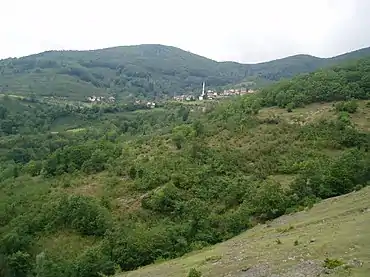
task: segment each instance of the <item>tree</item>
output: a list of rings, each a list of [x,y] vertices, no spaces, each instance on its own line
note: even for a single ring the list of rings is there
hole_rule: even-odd
[[[292,103],[290,103],[286,105],[286,109],[288,112],[292,112],[294,107],[294,104]]]
[[[37,176],[41,173],[42,167],[42,163],[40,161],[36,161],[32,160],[26,164],[24,168],[25,172],[26,172],[32,176]]]
[[[7,262],[10,269],[10,272],[11,276],[18,277],[27,277],[29,272],[30,271],[32,267],[30,254],[26,252],[17,251],[7,257]]]
[[[187,125],[179,125],[174,128],[172,132],[172,139],[174,142],[177,149],[181,149],[186,140],[187,140],[194,137],[195,136],[195,132],[193,128],[191,126]]]

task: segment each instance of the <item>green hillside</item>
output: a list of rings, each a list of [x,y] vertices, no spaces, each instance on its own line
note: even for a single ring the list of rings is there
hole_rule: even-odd
[[[0,276],[97,277],[135,270],[148,265],[174,259],[230,239],[258,225],[285,215],[312,208],[311,219],[306,217],[290,228],[284,225],[279,229],[263,230],[266,237],[257,244],[251,240],[251,245],[273,255],[286,254],[296,241],[303,246],[312,232],[312,225],[301,226],[306,222],[321,220],[321,216],[332,217],[337,227],[339,219],[348,220],[348,205],[339,208],[344,212],[336,214],[334,209],[326,212],[323,205],[317,212],[314,205],[322,200],[347,194],[370,185],[370,111],[368,82],[370,57],[278,83],[256,94],[224,101],[189,104],[167,103],[158,108],[147,110],[145,106],[120,104],[84,106],[43,102],[33,98],[1,97],[0,103]],[[330,266],[338,264],[337,259],[346,263],[353,258],[341,251],[349,245],[341,241],[331,249],[324,241],[328,238],[327,231],[316,234],[317,243],[307,248],[317,252],[313,257],[323,262],[327,250]],[[366,242],[361,234],[367,227],[361,224],[367,217],[360,216],[359,222],[345,225],[337,239],[355,236],[354,243]],[[166,271],[167,275],[186,274],[190,267],[195,267],[207,275],[207,263],[203,267],[198,262],[199,255],[192,260],[174,260],[175,269]],[[258,266],[262,257],[257,258],[254,253],[245,252],[251,259],[243,265],[234,252],[229,255],[235,257],[235,264],[225,265],[225,270],[241,270],[240,266]],[[364,249],[353,246],[353,254],[364,260],[367,254]],[[209,257],[206,262],[216,263],[212,276],[217,276],[219,257]],[[164,263],[162,267],[154,268],[156,276],[172,263]],[[360,197],[353,207],[363,209],[364,197]],[[276,262],[279,257],[269,256],[265,260]],[[288,93],[280,96],[278,88],[285,89]],[[278,243],[276,232],[287,234],[280,237]],[[144,271],[128,273],[137,276]],[[253,229],[245,237],[254,236]],[[303,236],[296,237],[299,230]],[[304,229],[310,234],[304,236]],[[217,249],[214,256],[220,255]]]
[[[181,258],[148,266],[133,272],[119,275],[121,277],[173,277],[182,276],[186,277],[192,268],[202,273],[204,277],[228,276],[233,277],[239,276],[248,277],[295,277],[299,276],[310,277],[324,276],[335,277],[351,276],[356,277],[368,277],[370,272],[370,251],[367,246],[370,242],[370,213],[369,206],[370,188],[366,188],[360,191],[322,201],[308,210],[302,211],[292,215],[286,215],[265,224],[259,225],[228,241],[185,256]],[[330,264],[339,266],[331,269]]]
[[[217,62],[174,47],[159,45],[139,45],[118,47],[89,51],[50,51],[17,59],[6,59],[0,61],[0,92],[21,95],[28,95],[33,94],[40,96],[66,97],[71,100],[86,100],[86,97],[94,95],[105,96],[111,95],[123,98],[132,96],[152,99],[158,97],[170,96],[194,90],[199,91],[202,82],[206,81],[209,87],[217,87],[239,83],[245,80],[255,81],[259,84],[263,84],[294,76],[300,73],[310,72],[322,67],[333,64],[346,59],[363,57],[370,54],[369,48],[364,49],[329,59],[322,59],[306,55],[299,55],[260,64],[240,64],[233,62]]]

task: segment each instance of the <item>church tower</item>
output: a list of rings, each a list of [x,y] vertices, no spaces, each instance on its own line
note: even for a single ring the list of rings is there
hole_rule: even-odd
[[[205,82],[203,82],[202,91],[202,93],[200,97],[199,95],[199,100],[204,100],[205,96]]]

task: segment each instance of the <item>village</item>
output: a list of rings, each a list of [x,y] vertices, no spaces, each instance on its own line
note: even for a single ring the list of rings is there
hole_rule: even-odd
[[[92,95],[94,96],[87,97],[87,100],[92,103],[108,102],[112,102],[111,103],[115,102],[115,97],[111,96],[106,98],[107,97],[102,96],[98,96]]]
[[[173,98],[173,100],[181,102],[182,101],[194,101],[198,100],[200,101],[213,100],[220,99],[228,97],[237,96],[255,93],[255,90],[246,88],[238,88],[226,89],[220,92],[211,89],[205,90],[205,84],[203,81],[203,85],[201,94],[197,97],[193,92],[189,92],[188,94],[176,95]],[[111,96],[107,98],[103,96],[91,96],[87,98],[88,102],[93,103],[113,103],[116,101],[115,97]],[[156,108],[156,103],[152,101],[135,100],[135,105],[145,105],[149,108]]]
[[[206,91],[205,88],[205,83],[203,83],[203,87],[201,95],[197,97],[190,93],[181,95],[175,96],[172,98],[176,101],[192,101],[199,100],[201,101],[206,100],[210,100],[219,99],[227,97],[243,95],[254,93],[255,93],[255,91],[251,89],[246,88],[232,89],[226,89],[220,92],[210,89]]]

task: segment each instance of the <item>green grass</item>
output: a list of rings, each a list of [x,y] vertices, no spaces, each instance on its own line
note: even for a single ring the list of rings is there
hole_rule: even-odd
[[[283,216],[267,224],[257,226],[230,240],[199,252],[191,253],[181,258],[146,267],[119,276],[124,277],[165,276],[169,277],[186,276],[191,268],[195,268],[201,271],[204,276],[241,276],[241,270],[266,263],[270,264],[271,272],[277,273],[287,270],[300,263],[301,260],[318,260],[324,265],[325,259],[338,260],[347,263],[354,259],[364,262],[362,267],[333,271],[329,276],[342,276],[367,277],[370,273],[370,251],[369,247],[370,241],[370,207],[369,202],[370,188],[366,188],[361,191],[323,201],[315,205],[311,210]],[[281,244],[276,244],[277,240],[281,240]],[[218,257],[217,261],[209,257]],[[280,230],[287,230],[285,233]]]
[[[266,108],[262,109],[259,113],[259,118],[263,119],[274,116],[280,117],[286,119],[290,122],[298,123],[299,122],[303,124],[311,122],[315,120],[326,118],[327,119],[334,116],[335,112],[334,108],[332,103],[318,104],[320,103],[316,103],[305,106],[307,107],[293,109],[293,111],[289,113],[286,109],[282,109],[277,107]]]
[[[273,107],[261,109],[258,115],[259,119],[263,119],[275,117],[287,120],[288,122],[305,124],[322,119],[328,119],[336,117],[336,112],[334,106],[335,102],[330,103],[323,103],[325,104],[316,103],[308,105],[302,108],[295,108],[292,112],[288,112],[286,109],[282,109],[277,107]],[[360,100],[358,101],[359,107],[356,113],[350,115],[352,121],[356,126],[359,129],[363,131],[370,131],[370,112],[369,105],[370,101],[366,100],[362,101]]]
[[[40,252],[46,248],[50,253],[58,253],[58,256],[66,258],[70,260],[76,259],[78,255],[99,241],[100,240],[90,236],[81,236],[78,234],[71,232],[62,232],[62,231],[55,234],[51,234],[43,237],[38,241],[36,247]]]

